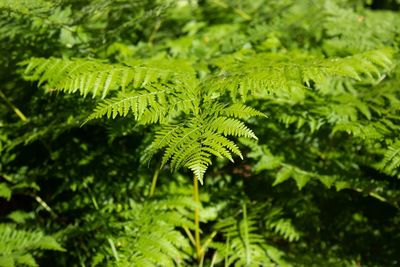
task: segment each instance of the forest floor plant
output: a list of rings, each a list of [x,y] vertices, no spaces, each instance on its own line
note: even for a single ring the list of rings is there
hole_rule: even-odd
[[[0,267],[21,266],[275,266],[323,267],[356,266],[399,266],[400,172],[400,53],[400,2],[396,0],[375,1],[369,0],[116,0],[20,0],[0,0],[0,80],[0,158]]]

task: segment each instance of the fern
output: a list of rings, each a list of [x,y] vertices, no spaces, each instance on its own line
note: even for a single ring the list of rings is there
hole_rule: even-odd
[[[166,62],[159,59],[153,63],[150,59],[147,64],[139,63],[135,66],[114,65],[101,62],[102,61],[91,59],[71,59],[73,60],[53,58],[48,59],[40,58],[33,58],[20,64],[26,65],[25,73],[28,80],[39,80],[39,85],[45,82],[49,88],[56,89],[70,93],[74,93],[79,91],[81,95],[86,96],[90,93],[93,97],[100,96],[103,98],[108,94],[110,90],[115,90],[121,87],[124,91],[126,87],[139,88],[151,83],[171,80],[172,78],[180,75],[191,74],[190,69],[177,70],[162,68],[162,65],[168,64],[173,66],[179,64],[171,60]]]
[[[172,118],[182,113],[192,114],[193,118],[189,117],[186,121],[177,126],[164,126],[162,130],[156,134],[156,138],[149,150],[151,155],[159,150],[165,149],[162,165],[170,161],[173,171],[183,167],[189,168],[202,183],[205,171],[211,163],[210,156],[225,157],[233,161],[232,153],[241,156],[240,152],[235,144],[225,136],[257,138],[253,132],[242,122],[236,118],[246,118],[252,116],[266,116],[252,108],[238,103],[229,107],[222,105],[211,106],[210,102],[204,101],[204,110],[199,113],[199,96],[200,88],[194,77],[193,71],[189,66],[176,73],[169,69],[142,67],[115,66],[92,60],[77,60],[43,59],[36,58],[24,63],[27,65],[26,70],[27,78],[33,80],[39,80],[39,83],[47,82],[47,86],[54,87],[72,94],[78,90],[85,96],[90,92],[94,97],[101,91],[104,98],[110,89],[124,88],[131,84],[131,88],[140,88],[127,93],[122,93],[118,96],[100,103],[87,120],[98,118],[105,116],[114,119],[117,115],[126,116],[131,112],[139,123],[145,123],[168,122]],[[177,79],[172,82],[173,78]]]
[[[392,173],[396,171],[400,166],[400,141],[397,140],[397,141],[389,146],[380,165],[380,169],[385,171],[389,173]]]
[[[183,197],[173,197],[157,201],[149,202],[142,205],[137,205],[130,211],[124,212],[124,217],[130,220],[115,225],[115,227],[121,225],[122,231],[116,241],[118,248],[118,255],[116,259],[117,266],[173,266],[182,265],[186,258],[182,252],[187,252],[191,249],[188,241],[177,228],[182,227],[192,228],[193,223],[184,217],[195,205],[191,198]]]
[[[290,54],[259,54],[247,56],[238,54],[236,57],[229,56],[216,61],[221,70],[220,76],[212,79],[216,91],[228,90],[233,99],[241,98],[246,99],[248,95],[262,97],[271,93],[279,95],[288,93],[293,95],[298,90],[305,90],[304,84],[309,86],[311,82],[318,84],[322,82],[329,77],[348,77],[359,80],[361,79],[360,75],[364,75],[370,78],[380,79],[382,71],[389,70],[392,66],[392,51],[383,49],[371,51],[365,53],[344,58],[332,58],[324,59],[312,57],[308,55]]]
[[[252,213],[248,214],[247,209],[247,205],[243,203],[241,213],[242,218],[239,219],[232,217],[227,218],[217,223],[216,227],[224,236],[226,240],[226,244],[220,243],[214,243],[213,245],[217,250],[217,255],[219,255],[219,260],[224,260],[226,266],[278,266],[285,265],[284,260],[279,257],[279,250],[265,244],[265,239],[259,232],[259,218],[257,214]]]
[[[340,54],[366,51],[372,49],[379,48],[382,44],[391,45],[398,30],[391,26],[399,24],[399,18],[390,12],[380,11],[371,12],[370,10],[366,10],[360,14],[354,10],[341,7],[334,1],[327,1],[324,6],[326,18],[322,25],[327,31],[328,37],[324,45],[327,52]]]
[[[12,188],[10,188],[10,186],[3,182],[0,182],[0,197],[1,197],[7,200],[10,200],[12,195]]]
[[[31,12],[40,13],[45,11],[49,11],[52,6],[51,2],[40,0],[37,1],[33,0],[23,0],[19,1],[5,0],[1,0],[0,3],[0,10],[7,10],[13,12],[24,14],[30,14]]]
[[[148,152],[149,156],[159,150],[165,150],[162,161],[163,166],[170,160],[172,170],[176,170],[181,167],[186,167],[193,171],[194,174],[202,183],[204,174],[208,166],[211,165],[211,156],[216,156],[222,158],[227,158],[233,161],[233,155],[242,156],[236,144],[227,138],[227,136],[245,137],[257,139],[254,133],[244,123],[237,119],[220,115],[225,114],[230,114],[234,115],[240,112],[232,112],[232,107],[220,108],[215,107],[203,112],[200,117],[199,115],[177,125],[165,125],[161,130],[157,131],[155,139],[149,148]],[[252,109],[241,106],[242,109],[249,110],[251,114],[258,115],[263,115]]]
[[[17,265],[38,266],[32,254],[32,252],[39,250],[49,250],[64,251],[64,249],[58,244],[54,238],[50,236],[45,236],[42,232],[33,231],[19,230],[12,226],[7,224],[0,224],[0,266],[5,267],[10,267]]]
[[[269,222],[269,227],[273,229],[276,233],[280,235],[284,238],[291,242],[299,240],[300,236],[298,232],[293,226],[290,220],[281,218],[277,220],[270,223]]]
[[[87,120],[90,120],[103,117],[105,114],[109,118],[116,118],[118,114],[122,116],[127,116],[131,111],[134,115],[136,120],[140,120],[145,111],[148,110],[149,106],[154,106],[159,105],[158,113],[154,122],[161,120],[161,118],[165,116],[165,112],[162,111],[163,105],[165,103],[158,103],[160,102],[164,102],[165,94],[172,88],[167,88],[163,90],[149,90],[142,93],[134,92],[127,94],[122,94],[114,99],[106,100],[98,105],[94,111]]]
[[[109,100],[105,100],[97,106],[93,112],[86,121],[107,116],[107,118],[114,118],[118,116],[126,116],[132,112],[138,123],[147,124],[160,122],[161,123],[168,121],[169,117],[173,117],[182,112],[188,113],[192,112],[197,108],[194,104],[196,98],[194,90],[190,91],[190,88],[175,83],[175,84],[164,85],[160,84],[152,84],[141,90],[137,90],[129,93],[122,93],[118,96]]]
[[[303,83],[308,84],[312,81],[316,82],[323,81],[326,77],[336,75],[360,79],[360,75],[379,78],[381,73],[378,67],[389,69],[391,65],[390,51],[380,50],[342,59],[319,60],[299,55],[296,63],[286,63],[288,55],[259,54],[255,57],[244,58],[238,63],[232,63],[233,68],[223,70],[225,77],[214,77],[202,84],[195,78],[194,71],[190,66],[180,66],[181,71],[175,71],[176,61],[155,59],[146,61],[134,67],[108,64],[93,60],[40,59],[35,58],[25,62],[27,78],[33,80],[39,80],[39,84],[46,81],[48,87],[54,87],[69,93],[78,91],[85,96],[90,92],[94,96],[101,94],[103,99],[110,90],[116,90],[121,87],[124,92],[126,87],[131,91],[100,103],[88,120],[103,117],[114,118],[118,115],[126,116],[132,112],[138,123],[167,123],[157,135],[149,150],[151,155],[159,150],[165,150],[162,161],[163,166],[170,160],[172,171],[184,167],[190,169],[201,182],[208,167],[212,163],[211,156],[224,157],[233,160],[232,153],[241,156],[236,146],[226,136],[244,137],[257,139],[254,133],[237,118],[246,118],[252,116],[266,116],[253,108],[247,107],[241,104],[235,104],[228,108],[211,102],[213,95],[222,96],[227,88],[234,100],[239,94],[243,99],[249,94],[256,96],[262,92],[253,92],[254,88],[285,92],[291,94],[299,88],[304,88]],[[169,126],[169,122],[182,113],[189,115],[186,119],[176,126]],[[153,64],[170,63],[170,68],[162,69]],[[210,88],[205,88],[209,81],[214,86]],[[224,82],[229,81],[230,86]],[[247,72],[243,73],[244,68]]]
[[[394,178],[399,177],[399,85],[399,12],[380,9],[393,9],[394,1],[343,0],[270,0],[154,1],[150,0],[20,1],[0,0],[0,26],[3,70],[1,95],[0,116],[0,176],[12,175],[16,181],[0,181],[0,196],[7,209],[37,207],[37,203],[20,204],[20,191],[30,194],[35,188],[21,188],[25,184],[40,184],[46,199],[31,198],[54,212],[50,218],[42,208],[25,213],[12,212],[3,220],[12,220],[20,225],[32,223],[47,231],[65,228],[62,233],[69,251],[56,257],[46,254],[42,259],[45,265],[190,266],[292,266],[306,267],[317,266],[395,266],[398,262],[398,211],[400,196]],[[34,264],[31,257],[43,255],[38,247],[26,249],[15,243],[25,252],[10,252],[5,260],[9,264]],[[187,172],[208,185],[202,188],[189,184]],[[149,160],[147,169],[139,167],[140,159]],[[61,93],[73,94],[62,99],[55,95]],[[196,203],[186,192],[193,189]],[[25,114],[19,121],[16,110]],[[165,174],[159,170],[171,170],[174,174]]]

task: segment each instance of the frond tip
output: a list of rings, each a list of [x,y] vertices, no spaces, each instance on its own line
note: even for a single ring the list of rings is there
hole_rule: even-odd
[[[226,158],[233,162],[233,154],[242,158],[240,150],[234,142],[227,138],[228,136],[243,137],[257,139],[257,137],[252,130],[247,127],[243,122],[235,118],[214,114],[216,113],[221,114],[219,109],[210,109],[205,117],[194,117],[178,125],[167,125],[161,128],[156,134],[156,138],[150,146],[147,152],[151,155],[160,150],[164,150],[164,154],[162,160],[162,166],[169,162],[172,172],[182,167],[185,167],[191,170],[202,184],[204,175],[208,167],[212,163],[211,158],[213,156],[220,158]],[[250,109],[248,113],[256,114],[258,111]]]

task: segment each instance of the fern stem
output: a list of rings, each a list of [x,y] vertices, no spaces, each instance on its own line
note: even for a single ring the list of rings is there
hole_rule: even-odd
[[[23,122],[26,122],[27,120],[26,116],[22,113],[20,109],[19,109],[8,99],[4,93],[0,90],[0,96],[15,113]]]
[[[183,228],[185,232],[188,236],[188,237],[194,247],[195,245],[196,247],[196,243],[194,238],[192,234],[188,228],[187,227],[183,227]]]
[[[23,114],[21,110],[10,101],[4,93],[0,90],[0,96],[6,103],[10,108],[21,120],[21,121],[26,122],[28,121],[27,117]],[[52,155],[52,151],[49,145],[43,141],[44,140],[39,139],[43,144],[48,151],[50,155]]]
[[[204,257],[205,251],[210,243],[211,243],[213,239],[216,235],[217,233],[215,230],[203,244],[201,249],[201,253]]]
[[[195,245],[196,253],[198,261],[200,261],[202,252],[200,240],[200,230],[199,211],[200,204],[199,193],[198,183],[198,179],[195,174],[193,180],[193,194],[196,205],[194,212],[195,233]]]
[[[107,242],[108,241],[110,246],[112,250],[113,255],[116,261],[117,261],[118,263],[119,259],[118,253],[114,244],[114,243],[111,238],[107,238]]]
[[[155,191],[158,178],[159,174],[160,168],[156,168],[156,169],[153,176],[150,190],[149,195],[149,197],[152,197],[154,195]]]
[[[224,267],[228,267],[228,253],[225,253],[224,260]],[[229,249],[230,243],[229,245],[230,240],[228,235],[226,242],[226,247],[225,245],[226,251],[230,252],[229,251]]]
[[[251,260],[250,248],[249,235],[248,223],[247,216],[247,210],[246,205],[244,202],[242,206],[243,212],[243,225],[244,223],[243,240],[244,244],[246,253],[246,266],[251,264]]]
[[[202,255],[200,260],[199,261],[199,267],[203,267],[204,265],[204,255]]]
[[[217,257],[217,250],[213,255],[211,260],[210,267],[214,267]]]

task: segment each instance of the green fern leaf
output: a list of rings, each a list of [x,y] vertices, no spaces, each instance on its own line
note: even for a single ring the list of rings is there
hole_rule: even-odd
[[[296,230],[292,224],[290,219],[286,219],[281,218],[279,219],[266,224],[272,229],[278,234],[282,236],[284,238],[291,242],[299,240],[300,236],[299,232]]]
[[[223,109],[221,113],[222,114],[231,117],[239,118],[241,119],[258,116],[263,117],[268,117],[263,113],[251,107],[241,104],[237,103]]]
[[[50,11],[53,7],[52,3],[48,1],[38,0],[21,0],[17,1],[9,0],[1,0],[0,3],[0,10],[6,10],[26,15],[29,15],[33,13],[38,14]]]
[[[218,118],[213,118],[211,122],[206,127],[212,131],[223,134],[226,136],[228,135],[232,135],[238,137],[244,137],[258,139],[252,130],[251,130],[242,122],[238,120],[232,118],[224,117],[216,117]]]
[[[211,80],[214,86],[213,92],[222,92],[227,89],[234,100],[239,98],[246,99],[249,95],[262,98],[269,94],[297,94],[299,91],[305,93],[306,88],[304,84],[309,85],[312,80],[317,85],[323,82],[330,77],[347,77],[360,80],[362,75],[378,80],[384,72],[390,70],[394,65],[392,60],[393,52],[389,49],[382,49],[367,52],[343,58],[336,58],[332,59],[318,58],[309,55],[295,54],[270,54],[266,53],[247,56],[241,55],[227,56],[215,62],[221,69],[221,74]]]
[[[155,66],[156,62],[163,63],[161,59],[154,62],[149,61],[147,65],[140,63],[135,66],[129,66],[104,63],[98,60],[90,59],[65,59],[51,58],[47,59],[41,58],[33,58],[20,64],[26,66],[25,73],[27,80],[39,80],[39,84],[46,83],[48,88],[60,90],[69,93],[74,93],[78,91],[85,97],[90,93],[93,97],[100,96],[103,98],[108,94],[110,90],[115,90],[121,87],[123,89],[129,86],[136,88],[140,88],[151,83],[157,83],[170,80],[174,77],[194,75],[192,70],[188,67],[178,71],[168,68],[163,68]],[[173,65],[174,60],[166,60]]]
[[[239,220],[233,217],[229,217],[217,223],[216,228],[226,237],[226,244],[218,243],[213,244],[221,258],[221,259],[225,260],[225,266],[274,266],[274,260],[270,258],[265,248],[267,247],[261,244],[265,244],[264,237],[258,233],[258,217],[254,214],[247,214],[247,208],[245,204],[242,205],[242,216]]]
[[[140,120],[141,117],[150,106],[155,105],[155,101],[163,101],[163,97],[171,88],[167,89],[161,90],[147,90],[137,91],[129,93],[122,93],[117,97],[110,99],[105,100],[97,106],[92,114],[88,117],[87,121],[105,116],[108,118],[115,118],[119,115],[125,117],[131,112],[135,115],[136,120]]]
[[[5,183],[0,183],[0,197],[1,197],[7,200],[10,200],[12,193],[12,189]]]
[[[15,263],[24,264],[31,266],[35,266],[37,265],[31,253],[37,250],[48,250],[65,251],[56,241],[53,237],[44,235],[40,232],[35,231],[31,231],[19,230],[12,226],[7,224],[0,224],[0,266],[14,266]]]
[[[174,197],[138,204],[131,210],[125,211],[124,216],[127,220],[115,226],[118,228],[121,224],[122,230],[119,236],[118,242],[120,245],[119,252],[120,258],[116,266],[147,266],[152,267],[161,266],[175,266],[183,263],[185,253],[191,248],[188,241],[176,227],[184,227],[193,228],[193,223],[185,215],[184,210],[191,212],[195,204],[192,198],[188,197]]]
[[[396,170],[400,167],[400,141],[396,141],[394,144],[390,145],[386,153],[385,154],[380,166],[380,169],[391,173],[392,172]]]
[[[252,138],[256,139],[254,132],[249,129],[244,123],[235,118],[223,117],[213,117],[214,112],[219,112],[215,110],[211,110],[208,118],[204,119],[195,117],[182,124],[175,126],[167,125],[157,132],[155,139],[148,149],[147,154],[153,154],[159,150],[164,150],[162,161],[162,166],[169,162],[173,171],[183,167],[189,168],[199,180],[202,184],[204,174],[211,162],[211,156],[224,157],[233,161],[232,153],[242,157],[242,155],[235,143],[224,136],[232,136]]]

